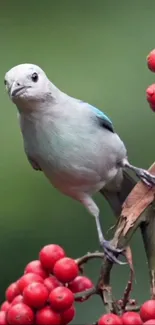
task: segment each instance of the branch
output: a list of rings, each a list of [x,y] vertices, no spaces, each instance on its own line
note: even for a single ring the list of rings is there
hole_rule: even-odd
[[[124,294],[122,301],[122,311],[125,311],[127,305],[129,301],[130,294],[132,289],[132,272],[130,275],[131,279],[129,280],[125,289]]]
[[[146,221],[141,224],[141,231],[147,258],[148,266],[149,270],[150,286],[151,299],[155,299],[155,202],[153,202],[153,204],[147,208],[145,212],[144,211],[144,216],[146,219]]]
[[[140,311],[140,306],[138,305],[133,306],[130,305],[126,306],[125,311],[125,312],[129,311],[133,311],[136,312]]]
[[[97,294],[97,290],[94,286],[93,288],[88,289],[84,291],[74,294],[74,298],[77,299],[77,298],[84,299],[91,296],[92,295]]]
[[[131,250],[127,246],[129,242],[137,228],[141,225],[142,233],[150,270],[150,277],[152,297],[155,297],[155,233],[154,235],[155,223],[154,213],[155,205],[151,203],[154,201],[155,188],[149,188],[144,184],[139,181],[128,196],[123,205],[121,214],[118,220],[113,240],[111,242],[114,247],[123,248],[127,247],[125,254],[129,264],[130,265],[131,279],[133,279],[134,272],[133,267]],[[113,299],[111,286],[110,285],[110,275],[113,263],[109,261],[105,256],[101,268],[100,277],[98,283],[98,287],[100,291],[102,298],[106,308],[107,312],[114,312],[118,314],[121,312],[118,306]],[[124,307],[125,309],[132,287],[132,280],[129,286],[124,295]],[[153,174],[155,174],[155,164],[148,170]]]
[[[77,259],[76,260],[77,264],[80,266],[86,263],[90,260],[96,258],[98,258],[103,259],[104,255],[104,253],[102,252],[97,251],[92,253],[89,252],[85,255]]]
[[[119,308],[117,304],[115,304],[112,296],[112,292],[110,284],[110,273],[113,265],[114,264],[105,257],[104,258],[101,266],[100,275],[97,285],[98,291],[105,306],[106,312],[109,313],[113,312],[119,314]]]

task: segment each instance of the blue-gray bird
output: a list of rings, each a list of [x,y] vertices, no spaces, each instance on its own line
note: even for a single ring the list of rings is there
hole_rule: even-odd
[[[92,197],[95,193],[100,191],[104,194],[111,195],[110,200],[117,205],[118,198],[118,211],[120,211],[120,206],[119,195],[125,198],[129,183],[124,168],[132,169],[142,181],[149,186],[155,185],[155,177],[145,170],[131,165],[128,160],[126,147],[116,132],[110,119],[101,111],[87,103],[69,96],[57,88],[49,79],[43,70],[38,66],[31,64],[20,64],[9,70],[5,75],[4,82],[9,95],[11,99],[16,106],[19,113],[19,118],[25,152],[30,163],[34,169],[42,171],[53,185],[63,193],[80,202],[95,218],[99,242],[108,258],[113,262],[121,263],[117,257],[123,250],[113,248],[110,242],[106,240],[102,232],[100,221],[100,212],[98,207]],[[126,186],[121,186],[126,179]]]

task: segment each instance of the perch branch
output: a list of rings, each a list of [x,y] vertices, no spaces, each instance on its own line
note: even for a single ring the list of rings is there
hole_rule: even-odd
[[[146,252],[148,259],[150,267],[151,287],[152,296],[155,297],[155,262],[154,255],[152,252],[152,247],[154,247],[154,253],[155,251],[155,239],[153,242],[153,237],[155,238],[155,235],[151,236],[152,240],[152,246],[150,239],[150,231],[155,229],[155,222],[153,204],[151,204],[154,200],[155,191],[155,187],[149,188],[144,184],[140,180],[128,196],[123,205],[121,214],[119,218],[113,240],[111,242],[114,247],[123,248],[127,247],[125,254],[130,266],[131,276],[132,279],[134,274],[131,251],[127,246],[132,236],[136,230],[139,226],[143,224],[143,228],[141,227],[143,235]],[[112,295],[112,290],[110,284],[110,274],[113,264],[105,256],[101,268],[100,278],[97,285],[101,293],[101,296],[105,305],[107,312],[111,312],[120,313],[118,306],[114,301]],[[132,280],[126,291],[125,296],[125,300],[124,307],[126,306],[132,287]],[[148,171],[155,175],[155,162]],[[152,225],[146,227],[146,221],[149,225],[151,220],[154,221],[154,229]]]
[[[154,299],[155,299],[155,202],[153,202],[153,204],[147,208],[148,209],[144,212],[146,219],[146,221],[141,224],[141,231],[145,249],[148,264],[150,283],[150,288],[151,298]]]

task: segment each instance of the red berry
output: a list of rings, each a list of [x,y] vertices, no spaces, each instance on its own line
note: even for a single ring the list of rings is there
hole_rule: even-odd
[[[62,285],[61,284],[58,280],[57,280],[55,276],[51,276],[49,277],[44,280],[44,284],[50,293],[54,288],[55,288]]]
[[[135,312],[125,312],[122,316],[121,318],[123,323],[123,325],[142,325],[143,323],[139,314]]]
[[[6,298],[9,302],[13,302],[11,301],[20,293],[19,290],[18,285],[15,281],[14,283],[10,284],[5,293]]]
[[[54,266],[53,271],[54,275],[58,278],[57,279],[63,283],[67,283],[72,281],[78,276],[79,270],[78,266],[74,259],[66,257],[64,257],[56,262]]]
[[[149,86],[148,87],[146,90],[146,98],[150,105],[151,106],[153,106],[154,108],[155,104],[155,84],[153,84]]]
[[[61,318],[61,323],[62,325],[66,325],[70,323],[73,319],[75,315],[75,307],[72,305],[70,308],[60,314]]]
[[[141,307],[140,310],[140,316],[143,321],[144,322],[145,322],[150,319],[155,319],[155,300],[150,300],[146,301]]]
[[[40,308],[44,306],[47,301],[49,294],[49,293],[46,287],[41,283],[34,282],[25,287],[25,288],[23,292],[23,302],[29,306],[35,308]]]
[[[61,319],[59,314],[52,310],[49,306],[45,306],[45,307],[41,309],[38,312],[37,310],[36,317],[36,324],[39,325],[60,325],[61,323]]]
[[[143,323],[143,325],[155,325],[155,319],[151,319]]]
[[[148,54],[147,59],[147,64],[149,69],[153,72],[155,72],[155,49],[154,49]]]
[[[94,287],[94,286],[91,280],[88,278],[84,276],[77,276],[69,285],[69,289],[74,293],[76,293],[84,291]],[[81,301],[81,302],[86,300],[90,297],[89,296],[86,298],[78,298],[74,299],[77,301]]]
[[[0,310],[3,311],[7,312],[11,305],[8,301],[4,301],[1,305],[1,306]]]
[[[8,323],[6,317],[6,311],[0,311],[0,325],[7,325]]]
[[[15,297],[12,302],[11,305],[12,306],[18,303],[23,303],[23,296],[21,295],[19,295]]]
[[[105,314],[102,316],[101,317],[98,321],[98,325],[121,325],[123,324],[121,318],[118,316],[112,313],[108,313],[110,314]]]
[[[48,275],[47,270],[46,272],[42,266],[41,262],[38,260],[33,260],[35,261],[31,261],[30,264],[29,262],[25,268],[24,272],[25,274],[30,273],[34,273],[40,275],[44,280]]]
[[[66,256],[65,252],[62,247],[58,246],[60,245],[50,244],[52,245],[47,245],[42,248],[39,254],[40,261],[43,267],[49,271],[49,272],[53,272],[53,268],[55,263],[60,259]]]
[[[7,320],[10,325],[29,325],[34,324],[34,313],[30,307],[22,303],[20,303],[15,305],[14,305],[9,308],[7,315]]]
[[[62,312],[70,308],[72,305],[74,301],[74,296],[73,294],[68,288],[64,287],[58,287],[54,289],[53,289],[50,294],[49,297],[49,301],[51,305],[51,307],[55,310],[59,312]]]
[[[20,291],[20,293],[22,293],[25,287],[30,284],[30,283],[35,282],[43,283],[43,278],[40,276],[36,274],[32,273],[28,273],[24,275],[18,280],[18,287]]]

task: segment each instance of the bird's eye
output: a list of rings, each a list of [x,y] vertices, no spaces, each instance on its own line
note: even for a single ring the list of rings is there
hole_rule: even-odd
[[[4,84],[6,87],[7,82],[5,78],[4,80]]]
[[[37,82],[38,80],[38,74],[35,72],[34,72],[31,77],[31,78],[33,82]]]

